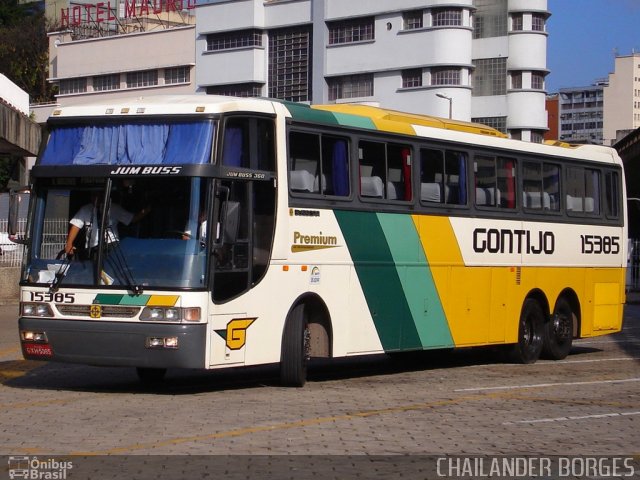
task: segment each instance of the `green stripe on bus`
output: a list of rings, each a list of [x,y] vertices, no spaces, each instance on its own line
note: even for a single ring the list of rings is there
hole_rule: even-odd
[[[339,124],[338,120],[332,112],[313,109],[306,105],[297,104],[289,102],[281,101],[289,111],[295,120],[334,125],[338,125]]]
[[[423,347],[427,348],[444,347],[453,347],[454,343],[436,287],[417,231],[411,216],[394,214],[377,214],[378,218],[393,257],[400,281]]]
[[[335,214],[348,247],[371,314],[382,345],[385,351],[391,351],[403,349],[418,349],[422,347],[419,336],[403,291],[403,286],[394,263],[393,257],[376,213],[362,212],[336,211]]]
[[[347,126],[377,130],[377,128],[374,123],[370,118],[361,116],[348,114],[337,112],[333,112],[333,114],[336,118],[340,125]]]
[[[93,303],[97,304],[106,305],[127,305],[144,306],[147,302],[151,295],[134,295],[112,294],[98,294],[95,298]]]

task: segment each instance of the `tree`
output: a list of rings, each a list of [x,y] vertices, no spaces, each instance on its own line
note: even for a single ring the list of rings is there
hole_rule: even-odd
[[[47,22],[43,12],[31,12],[22,6],[17,5],[16,0],[0,0],[0,72],[29,94],[31,101],[36,102],[52,101],[54,97],[54,88],[47,82],[48,70],[48,49]]]

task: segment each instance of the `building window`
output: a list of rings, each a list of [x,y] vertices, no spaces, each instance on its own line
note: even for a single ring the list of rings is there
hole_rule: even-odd
[[[493,128],[503,133],[506,133],[506,117],[479,117],[475,118],[472,118],[472,122],[482,124]]]
[[[169,68],[164,70],[165,78],[165,84],[169,84],[188,83],[190,80],[190,71],[189,67],[178,67],[174,68]]]
[[[418,11],[403,12],[403,26],[404,30],[411,30],[423,28],[423,10],[416,10]]]
[[[61,80],[59,86],[60,94],[62,95],[66,94],[83,93],[87,91],[87,77],[77,78]]]
[[[120,89],[120,74],[113,74],[109,75],[94,76],[92,82],[94,91],[104,91],[115,90]]]
[[[531,77],[531,88],[533,89],[540,90],[544,90],[544,74],[537,72],[532,72]]]
[[[474,26],[473,39],[496,37],[507,35],[508,3],[506,0],[474,0],[474,5],[476,9],[473,22]]]
[[[532,17],[532,30],[535,31],[545,31],[545,22],[546,20],[544,15],[540,14],[536,14],[534,13]]]
[[[341,99],[373,96],[373,74],[362,74],[360,75],[355,75],[331,78],[327,80],[329,91],[329,100],[334,101],[338,99]]]
[[[249,30],[211,34],[207,35],[207,51],[215,51],[257,46],[262,46],[262,32],[259,30],[252,29],[254,30]]]
[[[410,70],[406,70],[402,71],[402,88],[410,88],[421,87],[423,83],[422,82],[422,69],[412,69]]]
[[[460,85],[461,81],[460,70],[458,69],[446,68],[432,68],[431,71],[431,85]]]
[[[127,73],[126,79],[127,87],[130,88],[142,87],[158,85],[158,74],[157,70],[149,70],[145,71],[140,71]]]
[[[311,97],[311,56],[312,48],[310,27],[295,28],[272,31],[269,40],[269,97],[292,101],[308,101]]]
[[[475,63],[476,69],[473,78],[473,95],[477,96],[506,95],[506,79],[507,75],[506,66],[506,58],[477,59]]]
[[[263,95],[262,90],[262,84],[256,83],[240,83],[242,84],[207,86],[206,89],[206,94],[213,95],[219,95],[241,97],[259,97]]]
[[[522,72],[512,72],[511,75],[511,88],[514,89],[522,89]]]
[[[444,9],[432,9],[432,26],[436,27],[447,26],[462,26],[462,9]]]
[[[368,17],[366,18],[329,23],[329,45],[351,43],[363,41],[369,41],[374,39],[374,17]]]
[[[512,20],[512,31],[522,31],[523,29],[523,15],[520,13],[516,14],[513,14],[511,18]]]

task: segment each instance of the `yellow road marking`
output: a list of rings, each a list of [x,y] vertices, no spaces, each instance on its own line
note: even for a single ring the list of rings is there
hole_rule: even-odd
[[[19,346],[16,346],[12,347],[0,350],[0,357],[5,356],[11,355],[17,353],[21,351],[21,347]]]
[[[0,385],[8,381],[22,376],[39,366],[45,365],[43,362],[24,360],[16,360],[14,361],[0,362]]]

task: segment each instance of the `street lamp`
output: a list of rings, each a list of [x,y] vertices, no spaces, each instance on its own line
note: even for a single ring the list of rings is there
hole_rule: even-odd
[[[449,104],[449,119],[452,119],[452,104],[453,98],[447,95],[440,93],[436,93],[435,95],[440,98],[442,98],[448,100]]]

